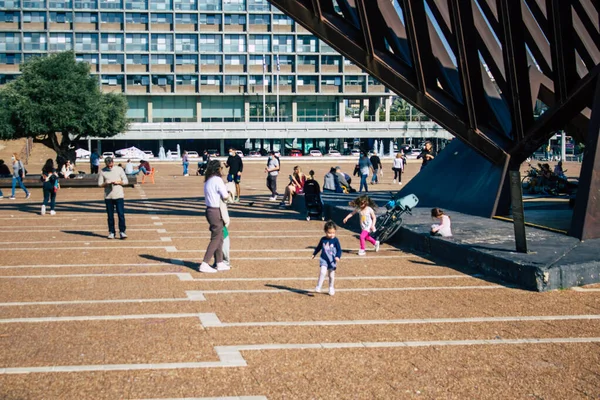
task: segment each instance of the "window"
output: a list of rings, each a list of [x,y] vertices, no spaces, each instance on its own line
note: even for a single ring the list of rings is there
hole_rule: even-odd
[[[197,35],[176,34],[175,51],[177,52],[181,51],[184,52],[197,52]]]
[[[18,23],[19,21],[19,12],[4,11],[0,11],[0,23]]]
[[[63,51],[72,49],[72,33],[50,33],[49,40],[49,51]]]
[[[275,53],[294,53],[294,37],[290,35],[274,35],[273,40],[272,51]]]
[[[231,75],[227,75],[224,77],[225,81],[224,82],[226,86],[245,86],[246,84],[246,76]]]
[[[194,75],[177,75],[176,80],[176,85],[189,85],[196,86],[197,80],[198,82],[198,77]]]
[[[305,65],[316,66],[318,62],[318,56],[309,56],[299,55],[298,58],[298,65]]]
[[[109,33],[107,34],[105,33],[101,35],[101,40],[100,51],[123,51],[123,34]]]
[[[69,12],[68,13],[62,12],[50,12],[50,22],[53,23],[71,23],[73,14]]]
[[[147,14],[135,13],[126,13],[126,18],[125,16],[126,23],[141,24],[147,24],[148,22],[148,16]]]
[[[221,15],[209,14],[200,14],[200,23],[204,25],[220,25],[221,23]]]
[[[282,86],[293,86],[294,84],[294,76],[282,75],[280,75],[278,79],[279,79],[279,85]]]
[[[101,57],[101,64],[104,65],[123,65],[124,63],[124,56],[121,54],[103,54]]]
[[[172,14],[157,14],[153,13],[150,18],[151,22],[151,23],[162,24],[172,24]]]
[[[245,65],[246,63],[246,56],[244,55],[225,55],[225,60],[224,64],[227,65]]]
[[[223,52],[246,52],[246,35],[225,35],[224,39]]]
[[[23,49],[26,51],[44,51],[47,49],[46,44],[47,42],[45,33],[23,33]],[[2,39],[2,33],[0,33],[0,51],[2,48],[2,43],[6,43],[6,39]]]
[[[196,0],[173,0],[173,5],[175,10],[183,10],[188,11],[193,10],[197,10],[197,4]]]
[[[323,53],[336,53],[336,51],[328,45],[325,43],[319,40],[320,46],[320,52]]]
[[[97,2],[94,0],[74,0],[74,8],[77,9],[97,9]]]
[[[317,45],[317,38],[313,36],[298,36],[297,38],[296,51],[299,52],[309,52],[313,53],[318,52]]]
[[[11,9],[20,8],[20,1],[16,0],[3,0],[5,1],[0,1],[0,7],[2,8]]]
[[[123,21],[123,14],[121,13],[101,13],[100,16],[101,23],[117,23],[121,24]]]
[[[270,11],[270,6],[268,1],[266,0],[248,0],[247,4],[248,10],[249,11]]]
[[[21,59],[20,54],[12,54],[0,53],[0,64],[6,64],[10,65],[19,64]]]
[[[151,51],[173,51],[173,36],[170,34],[152,34],[151,43]]]
[[[26,23],[45,23],[46,19],[46,13],[44,12],[23,12],[23,22]]]
[[[201,85],[206,86],[212,85],[215,86],[220,86],[222,77],[221,76],[211,75],[201,75],[200,80]]]
[[[172,65],[173,63],[173,57],[172,55],[164,54],[153,54],[151,57],[151,64],[154,65]]]
[[[199,10],[204,11],[221,11],[221,0],[201,0],[199,4]]]
[[[172,10],[171,0],[150,0],[150,9],[153,10]]]
[[[101,75],[101,84],[103,85],[116,86],[122,86],[123,82],[124,79],[122,75]]]
[[[161,86],[172,85],[173,83],[173,77],[170,75],[153,75],[152,77],[152,81],[153,85],[157,85]]]
[[[382,83],[375,78],[371,76],[368,76],[368,85],[372,86],[375,85],[382,85]]]
[[[223,10],[226,11],[245,11],[245,0],[223,0]]]
[[[270,52],[271,44],[270,35],[249,35],[248,50],[251,53],[257,52],[262,53]]]
[[[49,0],[49,8],[64,9],[71,9],[72,7],[72,1],[70,0]]]
[[[341,57],[339,56],[322,56],[321,59],[321,63],[322,65],[339,66],[341,65]]]
[[[125,4],[125,8],[131,10],[147,10],[148,8],[148,1],[146,0],[127,0]]]
[[[75,23],[96,23],[97,21],[98,14],[96,13],[75,13],[75,18],[74,16]]]
[[[270,56],[267,56],[263,57],[263,55],[259,55],[251,54],[249,57],[249,65],[258,65],[262,66],[263,64],[263,60],[266,65],[270,65]]]
[[[222,63],[222,56],[220,55],[208,54],[204,54],[200,56],[200,64],[203,65],[219,65],[219,67]]]
[[[246,16],[244,15],[232,14],[234,15],[225,15],[225,25],[245,25],[246,23]]]
[[[265,14],[251,14],[249,17],[249,23],[252,25],[269,25],[270,23],[270,16]]]
[[[125,40],[125,50],[128,52],[134,51],[138,51],[143,52],[148,51],[148,34],[127,34]]]
[[[96,54],[76,54],[76,61],[79,62],[85,62],[89,64],[94,66],[98,64],[98,55]]]
[[[273,17],[273,24],[276,25],[293,25],[294,21],[290,18],[285,15],[278,14],[274,14]]]
[[[200,36],[200,46],[199,48],[200,52],[221,52],[221,35],[208,35],[204,34]]]
[[[181,54],[183,55],[178,54],[177,56],[176,54],[176,65],[197,65],[198,63],[198,56],[194,54]]]
[[[144,54],[131,54],[127,55],[126,63],[129,65],[148,65],[149,63],[149,56]]]
[[[176,14],[175,19],[175,23],[178,24],[197,24],[198,18],[197,14]]]
[[[34,1],[30,0],[23,0],[22,4],[23,8],[45,8],[45,1],[35,0]]]
[[[150,80],[148,76],[142,75],[127,75],[127,85],[138,85],[149,86],[150,82]]]
[[[317,76],[298,76],[297,81],[298,86],[309,85],[317,85]]]
[[[101,0],[100,3],[100,8],[105,9],[121,9],[123,8],[123,4],[122,0]]]
[[[341,84],[341,77],[337,76],[321,76],[321,84],[324,85],[331,85],[340,86]]]
[[[348,86],[363,86],[365,82],[365,78],[364,76],[356,75],[346,75],[344,79],[344,84]]]
[[[98,34],[82,33],[76,33],[75,38],[75,51],[98,51]]]
[[[263,84],[263,75],[250,75],[248,81],[249,85],[256,86],[262,86]],[[265,83],[267,84],[264,86],[269,86],[270,82],[269,76],[265,76],[264,84]]]

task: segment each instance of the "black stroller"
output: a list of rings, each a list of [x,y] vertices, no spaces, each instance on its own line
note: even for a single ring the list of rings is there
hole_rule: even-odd
[[[321,220],[326,220],[323,211],[323,205],[321,197],[321,192],[319,184],[316,180],[310,179],[305,182],[303,189],[305,201],[306,213],[306,220],[309,221],[311,217],[316,218],[321,218]]]

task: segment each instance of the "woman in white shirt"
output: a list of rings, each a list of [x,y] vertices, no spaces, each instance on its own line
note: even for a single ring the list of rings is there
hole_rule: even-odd
[[[74,169],[71,163],[67,160],[65,164],[64,163],[61,169],[61,173],[64,179],[69,179],[72,174],[74,174]]]
[[[223,243],[224,237],[223,232],[224,222],[221,215],[220,206],[221,200],[226,200],[229,195],[222,178],[222,167],[220,161],[216,160],[211,160],[206,167],[204,190],[206,209],[206,217],[210,227],[211,239],[199,269],[200,272],[211,273],[224,270],[229,270],[230,268],[227,264],[223,262]],[[216,269],[211,267],[209,263],[214,256],[216,264]]]
[[[396,155],[396,159],[394,157],[392,170],[394,171],[394,178],[393,182],[394,184],[397,180],[399,185],[402,185],[401,178],[402,173],[404,168],[404,161],[403,157],[402,152],[398,152]]]

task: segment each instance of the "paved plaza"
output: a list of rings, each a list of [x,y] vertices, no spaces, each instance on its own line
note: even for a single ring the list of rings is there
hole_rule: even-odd
[[[410,398],[501,399],[596,399],[600,397],[600,285],[543,293],[523,291],[474,273],[459,265],[450,265],[386,245],[359,258],[358,233],[339,226],[338,235],[344,252],[337,271],[335,296],[312,293],[318,274],[318,260],[309,259],[323,232],[322,221],[305,221],[302,215],[269,202],[264,180],[264,162],[247,162],[242,181],[242,203],[230,205],[232,270],[209,275],[196,272],[211,235],[203,212],[203,177],[182,177],[180,165],[157,165],[156,183],[125,189],[128,240],[107,240],[106,218],[101,188],[64,188],[58,193],[56,215],[39,215],[42,191],[34,188],[28,201],[20,190],[16,201],[0,200],[0,399],[181,399],[190,398],[275,399],[399,399]],[[304,172],[314,168],[320,181],[328,168],[338,163],[301,161]],[[389,161],[385,161],[385,182],[371,189],[392,190]],[[294,161],[285,161],[278,191],[283,190]],[[406,179],[417,173],[418,163],[409,164]],[[353,163],[339,163],[351,175]]]

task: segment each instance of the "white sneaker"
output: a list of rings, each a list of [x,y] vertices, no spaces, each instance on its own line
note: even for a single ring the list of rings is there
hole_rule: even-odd
[[[270,201],[277,201],[277,197],[275,195],[274,197],[270,197],[269,200]]]
[[[185,177],[186,175],[186,177],[190,175],[188,174],[184,174]]]
[[[126,239],[128,237],[125,232],[120,232],[120,238],[122,239]]]
[[[378,252],[380,247],[380,242],[378,241],[376,241],[375,246],[375,252]]]
[[[57,213],[53,210],[51,210],[50,213],[50,215],[54,215]]]
[[[399,182],[399,185],[402,185],[402,182]]]
[[[393,181],[393,184],[397,183],[396,182],[395,178]]]
[[[113,233],[109,233],[108,237],[106,238],[110,239],[114,239],[115,238],[115,234]]]
[[[335,289],[332,287],[330,287],[329,290],[329,294],[330,296],[334,296],[335,294]]]
[[[226,271],[231,269],[230,265],[226,264],[225,262],[221,262],[216,264],[216,269],[219,271]]]
[[[46,213],[46,207],[47,206],[43,205],[41,207],[41,215],[45,215]]]
[[[321,293],[321,287],[317,286],[316,288],[315,286],[314,292],[319,293]]]
[[[204,262],[202,262],[199,268],[199,272],[208,273],[216,273],[217,271],[217,269],[211,267],[211,266]]]
[[[359,256],[363,256],[366,255],[366,251],[364,250],[359,250],[358,253]]]

